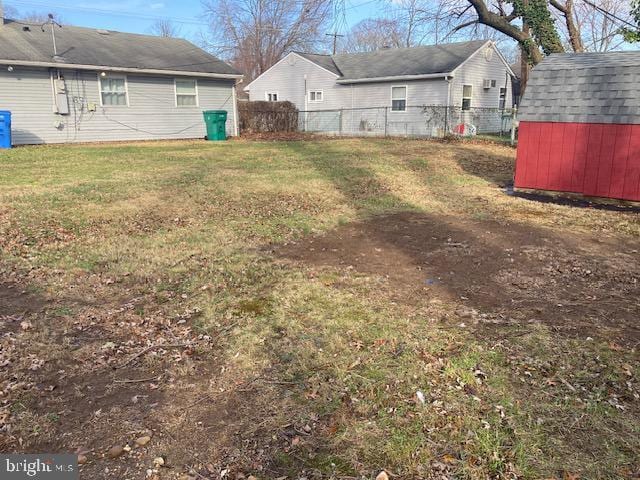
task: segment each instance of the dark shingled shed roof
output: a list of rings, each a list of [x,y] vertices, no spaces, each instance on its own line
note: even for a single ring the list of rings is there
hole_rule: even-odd
[[[359,81],[391,77],[430,75],[451,73],[474,53],[489,42],[485,40],[417,47],[385,49],[372,52],[332,55],[324,55],[300,53],[296,53],[339,76],[338,81],[346,83],[350,81]]]
[[[34,25],[5,19],[5,24],[0,26],[0,62],[24,62],[65,64],[126,69],[157,70],[202,74],[240,76],[234,68],[183,39],[160,37],[69,26],[55,29],[58,57],[54,58],[52,39],[50,27],[45,25],[44,32],[40,25]]]
[[[529,79],[521,103],[518,116],[518,120],[537,122],[632,124],[640,124],[640,51],[621,52],[552,54],[534,68]]]

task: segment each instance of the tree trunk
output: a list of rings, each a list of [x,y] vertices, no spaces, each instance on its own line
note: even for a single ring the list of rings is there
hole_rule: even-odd
[[[530,69],[531,68],[526,55],[523,48],[521,48],[521,62],[520,85],[520,92],[519,94],[521,99],[527,84],[529,75]],[[524,18],[523,21],[522,30],[525,35],[530,36],[530,30],[528,24]],[[529,0],[523,0],[523,4],[526,6]]]
[[[573,6],[574,0],[566,0],[566,2],[563,6],[558,0],[551,0],[550,3],[556,9],[561,12],[564,18],[569,37],[569,40],[572,47],[573,51],[579,53],[584,52],[584,45],[582,39],[582,35],[580,28],[576,22]]]
[[[490,11],[487,7],[484,0],[468,0],[476,12],[480,23],[491,27],[515,40],[519,43],[522,52],[525,59],[530,64],[535,65],[542,61],[543,56],[535,42],[531,37],[529,33],[526,33],[516,26],[512,25],[508,19],[496,13]]]

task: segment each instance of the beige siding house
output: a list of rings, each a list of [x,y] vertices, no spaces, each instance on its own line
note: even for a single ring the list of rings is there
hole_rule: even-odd
[[[486,111],[510,109],[512,105],[512,80],[514,74],[494,43],[490,41],[472,41],[451,44],[384,50],[367,53],[322,55],[292,52],[244,88],[252,101],[292,101],[301,112],[306,112],[302,117],[350,131],[358,130],[354,123],[375,125],[384,123],[385,133],[396,134],[421,134],[411,128],[424,129],[425,107],[447,107],[459,110],[458,121],[473,122]],[[500,114],[489,116],[493,121],[482,123],[485,130],[500,129]],[[338,110],[340,114],[330,114]]]
[[[206,135],[202,111],[211,109],[228,111],[227,131],[229,135],[237,135],[235,84],[242,76],[233,68],[185,40],[67,26],[45,25],[44,30],[38,25],[4,19],[0,16],[0,110],[11,110],[13,119],[13,145],[28,144],[131,140],[202,138]]]

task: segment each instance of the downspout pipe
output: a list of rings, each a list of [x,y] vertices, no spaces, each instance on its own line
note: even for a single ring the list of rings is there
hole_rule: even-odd
[[[308,112],[307,97],[308,99],[307,90],[307,75],[305,74],[303,78],[304,78],[304,111],[305,109],[304,116],[304,130],[306,133],[308,126]]]

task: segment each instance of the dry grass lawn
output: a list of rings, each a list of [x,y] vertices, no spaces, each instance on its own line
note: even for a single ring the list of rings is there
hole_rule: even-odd
[[[512,175],[514,150],[498,145],[390,139],[312,139],[287,142],[230,141],[225,143],[179,142],[17,148],[0,155],[0,452],[75,452],[81,460],[81,479],[112,479],[373,478],[384,468],[392,479],[637,478],[640,474],[640,261],[640,214],[535,202],[504,194]]]

